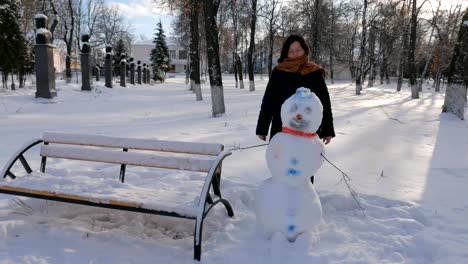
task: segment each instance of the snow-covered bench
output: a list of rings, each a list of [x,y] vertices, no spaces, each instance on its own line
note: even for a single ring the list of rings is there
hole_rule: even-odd
[[[10,194],[78,204],[191,219],[195,220],[194,249],[194,259],[200,260],[201,252],[203,220],[211,209],[219,202],[223,204],[229,216],[235,215],[229,202],[221,196],[220,184],[221,176],[221,165],[224,158],[231,155],[231,151],[225,151],[222,144],[166,141],[147,139],[120,138],[104,136],[46,132],[41,139],[37,139],[29,142],[16,153],[4,167],[0,174],[5,179],[0,184],[0,193]],[[207,174],[203,184],[198,185],[199,190],[194,190],[197,194],[198,199],[189,200],[186,196],[186,191],[180,192],[167,187],[162,190],[141,186],[134,186],[125,181],[126,165],[200,172]],[[46,163],[48,158],[54,158],[116,164],[120,164],[120,183],[114,179],[101,179],[97,170],[91,177],[84,177],[80,175],[51,175],[46,173]],[[24,154],[36,145],[40,146],[41,165],[39,171],[33,171],[26,159]],[[19,160],[26,173],[22,175],[15,175],[12,170],[13,165]],[[183,153],[182,157],[171,153]],[[169,153],[173,156],[164,155]]]

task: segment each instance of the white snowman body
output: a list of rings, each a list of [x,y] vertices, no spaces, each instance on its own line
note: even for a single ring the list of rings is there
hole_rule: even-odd
[[[309,179],[315,174],[323,163],[322,154],[324,150],[323,144],[315,133],[321,123],[323,107],[318,97],[306,88],[298,88],[295,94],[285,101],[281,110],[281,115],[283,126],[283,131],[275,135],[269,144],[266,154],[267,164],[272,176],[261,184],[256,197],[257,206],[256,211],[257,223],[267,237],[271,237],[275,232],[283,233],[290,242],[294,241],[299,234],[312,230],[322,220],[322,210],[319,198]]]

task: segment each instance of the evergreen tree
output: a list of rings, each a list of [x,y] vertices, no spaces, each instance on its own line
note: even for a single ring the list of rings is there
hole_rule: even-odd
[[[120,59],[122,54],[127,54],[127,49],[123,40],[121,39],[119,39],[115,45],[114,49],[113,47],[114,53],[114,57],[113,55],[114,63],[114,73],[116,76],[120,76]]]
[[[26,58],[28,58],[26,41],[20,28],[20,12],[19,3],[15,0],[0,0],[0,32],[2,32],[0,35],[0,67],[4,75],[6,76],[10,73],[16,72],[25,67],[27,62]]]
[[[166,37],[163,30],[162,25],[160,20],[157,26],[155,36],[153,42],[155,44],[155,48],[151,52],[151,64],[153,75],[152,73],[153,80],[157,81],[164,82],[165,78],[165,73],[170,67],[171,60],[170,59],[168,49],[166,42]]]

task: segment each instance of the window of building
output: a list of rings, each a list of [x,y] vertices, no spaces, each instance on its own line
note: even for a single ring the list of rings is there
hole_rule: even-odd
[[[179,50],[179,59],[184,60],[188,59],[187,58],[187,51],[185,50]]]
[[[171,59],[177,59],[176,56],[176,51],[174,50],[169,50],[169,55]]]

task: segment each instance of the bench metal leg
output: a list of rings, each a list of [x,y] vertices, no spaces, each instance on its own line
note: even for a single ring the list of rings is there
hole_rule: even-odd
[[[210,194],[211,193],[207,193],[207,203],[212,204],[213,204],[213,200]]]
[[[120,174],[119,179],[123,184],[125,179],[126,164],[121,164]],[[124,148],[123,150],[124,152],[128,152],[128,149]]]
[[[28,174],[32,172],[32,170],[29,165],[27,161],[26,160],[22,154],[21,156],[20,154],[19,159],[21,162],[24,168]]]
[[[200,224],[198,224],[198,218],[196,221],[195,225],[194,244],[194,260],[196,260],[200,261],[201,259],[201,254],[202,240],[202,236],[203,222],[204,218],[202,218],[200,222]]]
[[[42,173],[45,173],[45,169],[46,165],[47,157],[42,157],[41,161],[40,170]]]
[[[232,217],[234,216],[234,214],[231,204],[226,199],[222,199],[221,197],[220,201],[225,207],[229,216]]]

